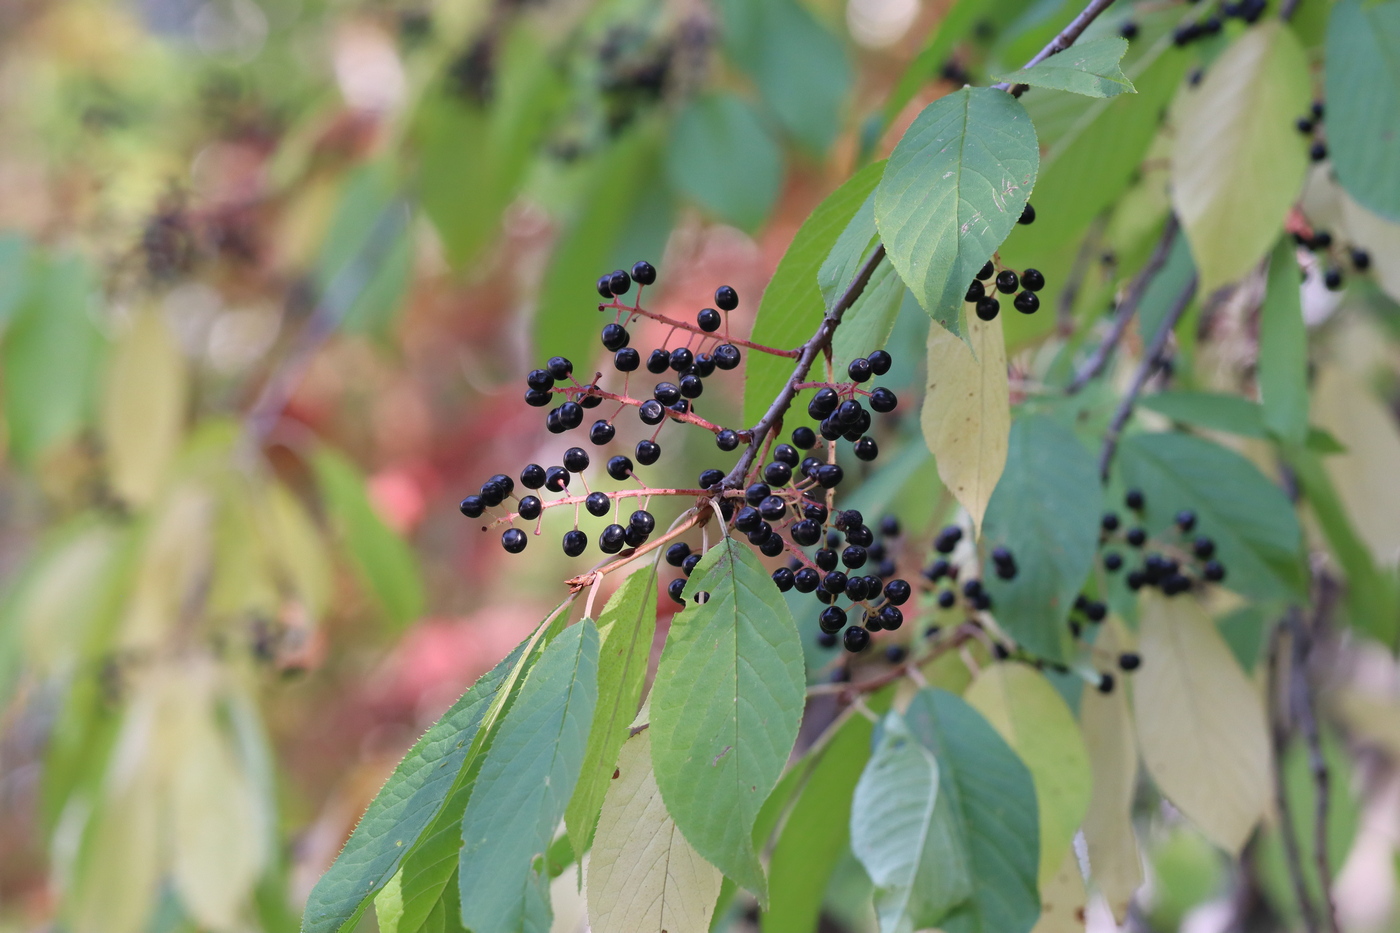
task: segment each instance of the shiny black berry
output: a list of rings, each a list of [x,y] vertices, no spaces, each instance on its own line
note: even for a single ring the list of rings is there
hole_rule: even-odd
[[[658,460],[661,452],[659,445],[653,441],[644,439],[637,444],[635,450],[635,455],[638,462],[643,465],[652,465]]]
[[[656,279],[656,270],[648,261],[639,261],[632,266],[631,277],[640,285],[644,286],[653,284]]]
[[[1128,531],[1126,537],[1127,542],[1133,547],[1142,547],[1145,543],[1147,539],[1147,535],[1144,529],[1136,526]]]
[[[726,452],[736,450],[740,442],[737,432],[730,429],[723,429],[716,434],[716,443],[719,449]]]
[[[870,634],[866,629],[859,626],[851,626],[844,631],[843,644],[847,651],[858,653],[866,649],[870,643]]]
[[[610,279],[609,286],[613,294],[619,296],[625,294],[630,290],[631,282],[631,278],[625,270],[620,269],[613,272]]]
[[[990,297],[985,297],[976,304],[976,313],[979,319],[988,322],[995,319],[998,315],[1000,310],[1000,304],[997,299]]]
[[[785,486],[791,480],[792,472],[792,467],[789,463],[779,460],[775,460],[765,466],[763,472],[764,481],[771,486]]]
[[[721,326],[722,322],[722,318],[719,312],[712,308],[706,308],[698,312],[696,320],[698,325],[701,330],[708,333],[712,333],[718,330]]]
[[[1109,572],[1116,572],[1121,569],[1123,562],[1122,556],[1114,551],[1104,555],[1103,562],[1105,569]]]
[[[893,362],[892,357],[889,353],[883,350],[878,350],[871,353],[867,358],[873,373],[877,376],[882,376],[889,372]]]
[[[570,401],[564,403],[557,408],[559,420],[565,430],[571,430],[579,427],[582,423],[584,415],[583,407],[579,403]]]
[[[664,405],[655,399],[649,399],[641,404],[638,409],[639,418],[644,424],[651,425],[659,424],[665,417]]]
[[[684,372],[690,369],[694,363],[694,355],[691,350],[685,347],[678,347],[670,353],[669,362],[670,369],[678,373]]]
[[[510,553],[519,553],[524,550],[528,542],[528,538],[525,532],[518,529],[511,528],[506,530],[502,535],[501,539],[503,548]]]
[[[951,609],[956,603],[956,594],[951,590],[944,590],[939,593],[937,600],[938,606],[943,609]]]
[[[658,375],[665,372],[669,369],[670,361],[670,355],[666,350],[658,348],[653,350],[648,357],[646,365],[648,372]]]
[[[538,518],[542,512],[543,508],[543,504],[538,497],[531,495],[527,495],[519,500],[518,509],[518,513],[523,519],[532,520]]]
[[[596,517],[601,517],[606,515],[611,509],[611,502],[607,495],[601,492],[595,492],[589,494],[585,500],[585,508],[592,515]]]
[[[792,442],[795,447],[801,450],[810,450],[816,443],[816,434],[810,427],[802,426],[797,428],[792,432],[791,437]]]
[[[1039,292],[1045,285],[1045,277],[1038,269],[1032,268],[1027,268],[1021,274],[1020,279],[1020,283],[1023,288],[1033,292]]]
[[[576,557],[582,554],[586,548],[588,543],[587,535],[581,531],[576,529],[565,533],[562,540],[562,546],[565,554],[570,557]]]
[[[820,583],[820,576],[817,571],[809,567],[804,567],[794,572],[794,588],[801,593],[812,593]]]
[[[606,465],[606,471],[614,480],[626,480],[631,474],[633,467],[632,461],[625,456],[619,455],[610,458]]]
[[[561,356],[557,356],[549,359],[546,364],[546,369],[551,376],[556,380],[560,380],[567,379],[571,374],[573,370],[572,364],[568,359]]]
[[[838,464],[824,464],[816,469],[816,480],[821,487],[828,489],[833,488],[840,484],[844,476],[844,472]]]
[[[1027,203],[1021,215],[1018,219],[1017,223],[1027,225],[1033,223],[1036,218],[1036,214],[1035,210],[1031,204]]]
[[[857,383],[863,383],[869,380],[873,374],[873,368],[867,358],[858,358],[851,361],[848,367],[848,374],[851,380]]]
[[[550,374],[547,370],[541,369],[530,370],[526,378],[527,386],[531,389],[545,391],[553,388],[555,383],[555,377]]]
[[[688,544],[684,542],[677,542],[670,545],[665,552],[665,559],[670,566],[680,567],[691,554],[691,550]]]
[[[945,527],[936,536],[933,543],[934,548],[938,553],[946,554],[951,553],[963,536],[962,528],[954,525]]]
[[[640,364],[640,355],[635,348],[625,347],[616,352],[614,356],[614,368],[621,372],[628,373],[638,370]]]
[[[610,442],[616,434],[615,426],[609,422],[604,420],[599,420],[594,422],[590,429],[589,434],[590,441],[596,445],[604,445]]]
[[[882,387],[876,387],[871,392],[869,398],[870,408],[879,413],[887,413],[893,411],[897,407],[898,401],[896,394],[888,388]]]
[[[606,299],[610,299],[614,297],[612,293],[610,285],[611,279],[611,274],[607,274],[598,279],[595,286],[597,291],[600,296]]]
[[[815,419],[824,418],[836,411],[840,401],[839,397],[836,391],[828,386],[818,390],[810,401],[808,407],[809,415]]]
[[[531,389],[526,392],[524,397],[526,404],[532,407],[543,407],[551,403],[553,399],[553,393],[546,390],[539,390]]]
[[[1225,568],[1219,561],[1211,559],[1207,561],[1204,566],[1202,572],[1205,579],[1212,582],[1220,582],[1225,578],[1226,574]]]
[[[717,289],[714,296],[716,305],[720,310],[727,311],[731,311],[737,308],[739,301],[739,297],[735,289],[727,285],[723,285]]]
[[[476,518],[481,516],[484,512],[486,508],[486,504],[479,495],[471,495],[464,498],[459,505],[459,509],[464,516],[471,518]]]
[[[537,464],[531,463],[522,469],[520,475],[520,481],[522,486],[529,489],[538,489],[544,484],[545,478],[545,472],[544,468]]]
[[[684,573],[687,577],[691,576],[695,568],[703,557],[700,554],[692,553],[682,561],[681,568]]]
[[[741,355],[739,349],[731,344],[723,344],[716,347],[712,354],[715,364],[719,369],[727,371],[735,369],[741,361]]]
[[[1019,277],[1015,271],[1007,269],[998,274],[995,281],[996,285],[998,291],[1004,294],[1010,294],[1016,292],[1019,287]]]
[[[878,457],[879,451],[877,442],[872,438],[868,436],[864,436],[854,444],[854,452],[857,458],[863,461],[873,461]]]
[[[684,578],[676,578],[669,583],[667,589],[668,594],[671,599],[678,604],[683,605],[685,604],[682,594],[686,581]]]
[[[985,282],[993,277],[995,273],[995,268],[992,261],[989,260],[982,268],[977,275],[977,279]]]
[[[902,625],[904,620],[903,614],[901,610],[892,605],[886,605],[879,611],[878,619],[883,629],[890,631],[898,630]]]
[[[1125,496],[1125,503],[1128,508],[1135,511],[1139,511],[1144,507],[1145,501],[1144,495],[1140,490],[1132,489],[1127,492]]]
[[[608,351],[617,351],[627,346],[630,341],[630,334],[626,328],[616,323],[609,323],[602,329],[601,339],[604,346]]]
[[[1038,296],[1034,293],[1030,291],[1023,291],[1014,298],[1013,304],[1017,311],[1023,314],[1032,314],[1039,310],[1040,304]]]
[[[699,474],[698,481],[698,487],[702,489],[707,489],[717,484],[723,480],[724,476],[723,472],[717,469],[706,469]]]
[[[1101,528],[1106,532],[1115,532],[1120,526],[1120,520],[1118,514],[1111,512],[1105,512],[1101,519]]]
[[[625,543],[626,530],[623,526],[614,523],[605,527],[599,538],[599,548],[605,553],[616,553],[621,550]]]
[[[985,288],[982,281],[974,279],[965,294],[965,301],[973,303],[979,302],[986,294]]]

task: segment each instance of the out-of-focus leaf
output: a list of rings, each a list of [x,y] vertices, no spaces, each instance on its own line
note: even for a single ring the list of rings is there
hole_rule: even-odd
[[[1263,258],[1280,233],[1285,216],[1297,198],[1307,165],[1306,142],[1292,124],[1307,109],[1311,94],[1306,56],[1294,35],[1283,22],[1269,21],[1242,34],[1212,63],[1200,85],[1188,91],[1179,109],[1178,130],[1172,156],[1172,198],[1200,274],[1200,293],[1205,294],[1244,275]]]
[[[1027,666],[998,664],[984,669],[964,696],[968,703],[981,712],[1029,768],[1035,787],[1040,830],[1039,882],[1043,885],[1050,884],[1070,850],[1070,844],[1089,806],[1091,770],[1087,754],[1075,716],[1044,675]]]
[[[1137,93],[1132,83],[1122,72],[1121,61],[1128,48],[1128,41],[1120,37],[1104,37],[1080,42],[1032,67],[996,77],[998,81],[1060,90],[1095,98],[1108,98],[1124,93]]]
[[[1171,527],[1179,510],[1192,509],[1198,517],[1196,531],[1215,540],[1218,558],[1227,567],[1225,586],[1244,595],[1265,600],[1299,588],[1301,577],[1300,543],[1301,531],[1295,511],[1285,494],[1244,457],[1205,439],[1177,433],[1137,434],[1120,443],[1117,462],[1124,486],[1141,490],[1145,495],[1144,525],[1152,533],[1162,533]]]
[[[1293,443],[1303,443],[1308,432],[1307,333],[1302,315],[1298,268],[1290,238],[1283,238],[1274,250],[1269,267],[1266,296],[1260,312],[1257,376],[1265,425],[1282,440]]]
[[[798,230],[763,293],[751,336],[754,342],[781,349],[794,349],[814,334],[826,308],[818,276],[843,233],[880,180],[885,165],[881,161],[859,171],[820,203]],[[746,362],[743,416],[746,425],[756,424],[793,371],[793,360],[750,351]]]
[[[845,313],[832,341],[832,364],[835,373],[844,374],[852,360],[884,347],[888,343],[907,290],[890,263],[882,261],[876,268],[861,294]],[[819,271],[818,278],[827,310],[832,309],[854,280],[879,243],[879,238],[874,221],[874,196],[872,192],[843,232]]]
[[[337,302],[341,326],[349,332],[383,334],[394,317],[406,291],[413,258],[410,208],[397,197],[392,169],[388,164],[370,164],[358,168],[347,177],[324,240],[316,268],[317,284],[329,300]]]
[[[979,713],[956,695],[941,689],[923,689],[916,694],[904,715],[911,734],[936,755],[939,768],[939,792],[952,806],[961,852],[965,854],[972,883],[972,895],[937,924],[939,928],[954,933],[1028,933],[1041,913],[1036,880],[1039,848],[1037,807],[1033,778],[1023,762]]]
[[[987,88],[967,88],[934,101],[917,117],[891,155],[876,195],[876,220],[890,259],[903,280],[933,319],[954,333],[961,333],[959,319],[967,286],[1016,225],[1035,182],[1039,159],[1034,128],[1022,105],[1012,96]]]
[[[666,810],[651,765],[651,733],[645,730],[622,745],[617,764],[617,775],[607,788],[588,870],[587,883],[590,928],[598,933],[707,933],[723,877],[719,870],[702,859],[686,840]]]
[[[654,561],[651,566],[633,573],[610,598],[599,618],[598,697],[577,786],[564,818],[576,857],[581,859],[587,847],[622,746],[641,699],[656,624],[657,604],[657,565]]]
[[[765,223],[779,195],[783,176],[782,152],[766,125],[750,104],[729,92],[717,92],[693,99],[677,118],[671,135],[667,164],[671,186],[720,219],[750,232]]]
[[[110,598],[112,573],[119,568],[120,549],[130,540],[114,528],[84,522],[85,527],[63,533],[37,556],[32,567],[20,582],[9,610],[15,628],[21,630],[25,662],[43,677],[63,672],[80,656],[94,626],[100,620],[104,601]]]
[[[475,933],[548,933],[551,917],[548,870],[536,870],[536,862],[545,854],[577,782],[597,698],[598,633],[593,623],[587,619],[563,631],[544,651],[505,718],[485,760],[463,817],[458,876],[462,924]]]
[[[264,543],[294,592],[304,605],[313,620],[319,620],[326,610],[331,596],[331,568],[325,542],[310,516],[296,497],[281,484],[272,483],[267,488],[263,502],[262,527],[266,533]]]
[[[32,252],[28,239],[22,235],[9,231],[0,233],[0,335],[2,335],[24,297],[27,286]]]
[[[424,601],[423,586],[415,556],[405,541],[392,531],[376,513],[367,495],[364,482],[353,465],[339,454],[323,447],[316,453],[313,462],[328,516],[360,578],[379,603],[391,623],[400,627],[417,619],[423,613]]]
[[[851,847],[876,886],[875,903],[882,933],[906,933],[935,925],[972,894],[971,859],[957,824],[956,804],[940,793],[940,768],[934,752],[912,735],[901,714],[891,711],[883,718],[875,749],[859,779],[851,806]]]
[[[663,167],[662,126],[654,120],[637,124],[597,158],[576,216],[568,224],[553,252],[538,299],[533,329],[536,347],[542,356],[561,353],[578,359],[579,348],[593,345],[598,331],[613,315],[596,312],[600,299],[593,285],[599,276],[615,268],[629,269],[639,258],[658,263],[671,225],[673,206],[661,182]]]
[[[824,154],[840,129],[852,80],[851,70],[843,45],[814,18],[804,5],[790,0],[732,0],[722,4],[726,49],[738,65],[752,76],[766,105],[773,111],[786,132],[816,156]]]
[[[1085,928],[1085,916],[1088,900],[1088,895],[1075,853],[1071,850],[1066,853],[1058,868],[1047,881],[1043,882],[1040,889],[1041,914],[1032,933],[1081,933]]]
[[[1400,223],[1387,220],[1366,209],[1344,193],[1341,204],[1342,212],[1340,229],[1345,233],[1350,241],[1367,250],[1374,256],[1395,255],[1400,249]],[[1376,282],[1390,299],[1400,302],[1400,264],[1389,262],[1372,263],[1372,274]]]
[[[939,326],[931,326],[928,338],[927,388],[920,417],[925,441],[935,460],[940,479],[971,517],[976,532],[980,533],[984,513],[1006,465],[1010,427],[1009,384],[1001,316],[989,322],[969,318],[966,342]]]
[[[1400,180],[1393,168],[1400,160],[1400,135],[1393,130],[1400,122],[1400,2],[1364,2],[1360,0],[1344,0],[1332,6],[1327,29],[1325,64],[1326,86],[1334,91],[1327,98],[1326,125],[1328,151],[1339,183],[1364,207],[1390,220],[1400,222]]]
[[[184,356],[164,320],[154,310],[137,311],[127,332],[118,339],[111,352],[101,415],[102,439],[109,469],[109,479],[116,493],[135,506],[149,502],[160,488],[179,443],[187,401],[187,374]]]
[[[674,618],[651,694],[651,720],[654,733],[653,757],[657,780],[670,813],[690,842],[703,857],[767,904],[766,883],[751,837],[758,813],[777,782],[796,739],[805,696],[802,650],[796,627],[777,587],[750,548],[724,535],[697,565],[685,587],[686,608]],[[709,592],[708,601],[696,602],[698,592]]]
[[[978,14],[985,12],[985,4],[980,0],[956,0],[934,26],[923,48],[902,74],[896,86],[887,99],[882,116],[884,125],[888,125],[918,92],[921,86],[934,78],[947,60],[955,47],[975,25]]]
[[[1265,425],[1263,405],[1232,394],[1184,390],[1174,390],[1141,397],[1139,404],[1144,408],[1191,426],[1248,437],[1267,439],[1271,436],[1269,428]],[[1328,431],[1310,427],[1304,440],[1308,449],[1325,454],[1338,453],[1344,449]]]
[[[1267,725],[1260,697],[1200,604],[1192,595],[1169,597],[1145,590],[1141,596],[1140,645],[1142,664],[1133,681],[1136,732],[1145,765],[1157,786],[1210,840],[1231,854],[1237,854],[1268,805],[1270,790],[1270,755]]]
[[[979,545],[986,551],[1001,545],[1010,549],[1020,570],[1010,582],[991,575],[983,582],[993,601],[992,612],[998,622],[1022,647],[1038,656],[1061,661],[1069,655],[1070,641],[1066,620],[1092,564],[1098,543],[1098,529],[1090,517],[1100,512],[1101,489],[1093,457],[1068,429],[1044,416],[1024,416],[1012,425],[1005,471],[988,505]]]
[[[24,296],[13,316],[0,348],[0,379],[3,383],[9,451],[22,463],[30,463],[49,446],[73,437],[93,415],[95,389],[106,343],[94,324],[93,294],[96,287],[87,263],[75,256],[64,255],[33,262]]]
[[[1085,689],[1080,702],[1080,719],[1092,777],[1089,804],[1082,827],[1088,855],[1090,877],[1120,923],[1126,915],[1133,896],[1144,880],[1141,860],[1131,818],[1138,773],[1137,747],[1127,690],[1120,688],[1107,693]],[[1111,658],[1129,648],[1128,638],[1116,616],[1105,623],[1095,646]]]

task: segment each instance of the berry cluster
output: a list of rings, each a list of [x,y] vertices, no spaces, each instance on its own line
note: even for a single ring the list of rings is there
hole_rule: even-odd
[[[1324,109],[1323,101],[1315,99],[1312,103],[1308,114],[1297,118],[1295,125],[1298,131],[1312,140],[1309,151],[1310,157],[1313,162],[1321,162],[1327,157],[1328,151],[1324,140],[1319,137],[1318,130],[1322,124]]]
[[[581,383],[570,360],[557,356],[527,375],[526,404],[549,408],[545,420],[550,433],[564,433],[583,427],[586,411],[611,402],[617,407],[588,426],[588,441],[601,448],[613,444],[618,434],[617,417],[630,406],[651,432],[633,447],[633,457],[615,453],[606,460],[605,471],[615,480],[639,485],[610,492],[590,490],[585,475],[593,460],[582,446],[569,447],[558,466],[527,465],[519,474],[520,496],[511,477],[498,473],[461,502],[460,510],[471,519],[491,514],[493,525],[508,524],[500,540],[509,553],[524,551],[530,537],[514,521],[538,521],[547,508],[573,505],[576,520],[561,542],[566,556],[581,556],[589,546],[589,535],[579,527],[580,507],[594,517],[615,516],[597,537],[599,551],[629,558],[644,549],[666,546],[665,559],[685,575],[670,582],[668,592],[680,604],[686,580],[702,556],[678,536],[718,512],[731,534],[741,535],[767,558],[789,553],[790,563],[772,573],[779,590],[812,593],[823,606],[819,621],[828,638],[845,628],[844,643],[854,652],[868,646],[871,631],[898,628],[904,620],[899,607],[912,595],[910,584],[897,578],[885,544],[899,533],[893,518],[880,523],[879,540],[858,511],[835,509],[833,494],[845,477],[836,456],[838,442],[845,440],[862,462],[876,460],[880,447],[870,432],[874,415],[895,411],[899,400],[889,388],[866,385],[889,371],[894,359],[881,349],[848,364],[845,381],[797,382],[794,391],[813,391],[807,410],[815,425],[796,426],[785,443],[754,429],[736,430],[712,423],[695,412],[708,377],[741,364],[741,347],[793,359],[801,354],[728,337],[724,314],[739,307],[738,292],[726,285],[715,290],[714,306],[699,310],[692,325],[642,308],[640,291],[657,280],[654,266],[638,261],[630,271],[616,270],[597,279],[602,311],[614,311],[614,319],[602,328],[601,341],[623,383],[616,393],[600,386],[601,372]],[[662,455],[658,437],[666,422],[681,422],[712,432],[719,450],[730,453],[746,442],[751,447],[729,473],[712,467],[702,470],[693,489],[660,489],[647,486],[636,474],[637,467],[654,465]],[[658,523],[647,505],[653,497],[686,496],[698,500],[690,522],[648,545]],[[641,317],[658,321],[671,327],[664,344],[644,354],[632,344],[630,324]],[[660,379],[650,387],[649,398],[630,393],[633,375],[643,368]],[[643,500],[623,520],[621,504],[624,499]],[[632,305],[618,300],[638,285]],[[537,492],[542,489],[557,496],[546,502]],[[569,494],[575,478],[583,492]],[[687,339],[671,347],[678,334]]]
[[[1188,592],[1202,583],[1219,583],[1225,579],[1227,568],[1215,557],[1216,543],[1209,537],[1197,534],[1191,537],[1197,526],[1197,516],[1192,510],[1184,509],[1176,513],[1174,525],[1177,533],[1167,541],[1151,541],[1147,531],[1139,525],[1124,529],[1119,513],[1109,511],[1101,517],[1101,548],[1122,541],[1130,548],[1143,554],[1142,565],[1127,570],[1126,585],[1134,591],[1147,587],[1156,587],[1169,597]],[[1103,569],[1113,574],[1121,571],[1125,565],[1122,552],[1110,550],[1102,554]],[[1140,514],[1146,502],[1140,490],[1128,490],[1124,502],[1130,511]]]
[[[969,286],[965,296],[965,301],[974,305],[978,318],[984,321],[990,321],[996,318],[1002,308],[996,294],[1012,295],[1021,289],[1012,302],[1017,311],[1027,315],[1035,313],[1041,307],[1037,293],[1047,284],[1044,276],[1038,269],[1028,268],[1018,275],[1016,271],[1009,269],[998,271],[992,261],[988,261]],[[1027,210],[1032,211],[1028,203]]]
[[[1328,290],[1337,291],[1343,287],[1345,279],[1342,263],[1347,261],[1355,272],[1364,273],[1371,267],[1371,258],[1368,251],[1356,245],[1343,247],[1335,243],[1332,234],[1325,230],[1315,229],[1310,233],[1295,231],[1293,235],[1295,243],[1316,255],[1327,264],[1322,276],[1323,283]]]

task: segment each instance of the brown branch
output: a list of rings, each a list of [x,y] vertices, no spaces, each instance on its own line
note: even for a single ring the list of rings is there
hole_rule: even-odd
[[[1273,630],[1269,641],[1268,668],[1270,707],[1274,710],[1271,726],[1275,762],[1273,778],[1275,801],[1279,816],[1279,828],[1291,885],[1297,894],[1299,910],[1305,929],[1310,933],[1318,933],[1317,912],[1307,888],[1303,871],[1301,853],[1286,792],[1281,766],[1288,743],[1288,731],[1277,709],[1281,692],[1282,666],[1285,662],[1280,646],[1285,633],[1285,624],[1278,624]]]
[[[1328,813],[1330,802],[1330,773],[1322,752],[1320,736],[1309,679],[1308,660],[1313,646],[1313,634],[1304,623],[1301,612],[1291,608],[1284,618],[1292,640],[1292,667],[1289,685],[1289,703],[1293,717],[1302,733],[1308,753],[1309,769],[1315,792],[1314,809],[1312,823],[1314,866],[1317,872],[1321,894],[1320,914],[1325,928],[1329,933],[1340,933],[1332,889],[1333,879],[1327,840]],[[1318,625],[1324,615],[1330,602],[1325,583],[1316,600]]]
[[[1166,345],[1178,321],[1190,303],[1196,289],[1197,277],[1192,275],[1163,320],[1146,351],[1129,387],[1113,417],[1105,436],[1099,466],[1101,480],[1107,482],[1111,463],[1116,450],[1121,431],[1131,416],[1137,399],[1149,378],[1161,365],[1165,358]]]
[[[1118,308],[1109,331],[1091,356],[1077,372],[1066,390],[1067,394],[1076,394],[1102,372],[1110,356],[1125,335],[1128,325],[1138,308],[1152,282],[1167,262],[1179,230],[1179,223],[1173,213],[1169,218],[1161,236],[1149,259],[1132,282],[1122,304]]]
[[[599,310],[616,310],[644,317],[672,327],[706,338],[713,338],[722,343],[729,343],[779,357],[795,358],[800,355],[800,348],[795,350],[786,350],[767,346],[743,339],[706,331],[694,324],[641,308],[639,291],[636,304],[630,306],[619,303],[615,298],[613,302],[598,305]]]
[[[1113,4],[1113,0],[1093,0],[1090,4],[1075,17],[1073,21],[1023,66],[1023,70],[1030,68],[1051,56],[1068,49],[1097,17]],[[993,86],[996,90],[1008,91],[1018,98],[1027,89],[1028,85],[1003,82]]]

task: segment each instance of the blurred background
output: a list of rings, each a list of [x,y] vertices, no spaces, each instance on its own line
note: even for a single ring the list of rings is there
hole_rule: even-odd
[[[596,276],[645,257],[660,269],[649,306],[689,320],[722,283],[740,292],[732,329],[746,335],[763,286],[807,212],[863,162],[886,152],[925,101],[1025,60],[1079,8],[1061,0],[987,0],[958,50],[934,38],[946,4],[928,0],[0,0],[0,850],[0,931],[295,931],[303,900],[393,766],[419,733],[541,619],[583,566],[562,556],[550,527],[517,559],[455,509],[490,474],[557,460],[560,444],[521,400],[525,371],[563,353],[582,371],[599,359]],[[1192,828],[1152,810],[1147,844],[1155,875],[1138,922],[1169,930],[1227,892],[1227,865]],[[948,511],[909,404],[882,447],[903,452],[861,502],[877,513],[901,491],[901,518],[920,528]],[[729,467],[707,438],[671,429],[653,485],[690,485],[702,466]],[[892,386],[918,399],[926,316],[907,301],[895,326]],[[1395,795],[1385,791],[1363,882],[1387,917]],[[828,894],[832,929],[869,927],[868,884],[852,860]],[[1100,314],[1131,269],[1097,263],[1078,306]],[[711,380],[705,416],[738,424],[742,377]],[[1165,212],[1161,173],[1133,190],[1154,223]],[[1044,93],[1027,99],[1061,132],[1075,117]],[[1384,704],[1368,713],[1381,743],[1399,744]],[[1299,19],[1319,36],[1326,4],[1305,2]],[[558,929],[579,929],[581,914],[555,902]],[[1048,328],[1007,321],[1013,344]],[[1145,222],[1122,235],[1149,247],[1156,230]],[[1370,659],[1377,684],[1395,680],[1385,656]],[[1359,297],[1392,317],[1390,300],[1374,290]],[[1394,356],[1360,335],[1357,354]],[[721,923],[748,924],[743,905]],[[634,346],[661,337],[634,328]]]

